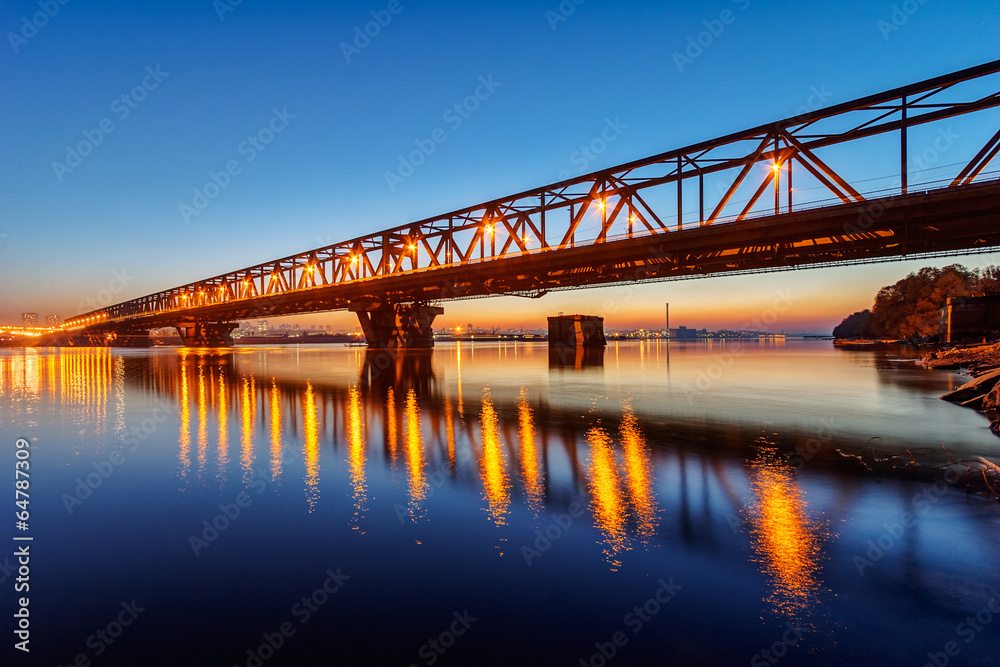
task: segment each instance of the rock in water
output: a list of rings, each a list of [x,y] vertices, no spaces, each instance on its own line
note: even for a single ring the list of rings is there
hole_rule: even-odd
[[[964,384],[957,389],[940,397],[941,399],[956,403],[961,403],[983,395],[992,390],[1000,380],[1000,369],[996,369],[983,374]]]
[[[993,387],[986,395],[983,400],[981,409],[985,411],[993,410],[994,411],[1000,410],[1000,383],[996,383]]]

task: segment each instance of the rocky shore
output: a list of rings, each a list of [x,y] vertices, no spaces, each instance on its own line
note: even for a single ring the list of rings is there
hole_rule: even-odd
[[[991,430],[1000,436],[1000,342],[982,345],[960,347],[934,352],[922,360],[926,367],[938,369],[965,369],[972,375],[972,379],[957,389],[940,397],[941,399],[982,412],[991,420]]]
[[[936,351],[931,353],[923,359],[924,365],[929,368],[942,369],[967,369],[974,375],[1000,367],[1000,342],[997,343],[960,347]]]

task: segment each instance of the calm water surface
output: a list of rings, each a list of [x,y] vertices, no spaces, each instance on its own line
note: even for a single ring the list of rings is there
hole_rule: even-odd
[[[392,358],[350,348],[296,347],[204,351],[75,349],[0,350],[0,433],[6,442],[2,473],[13,480],[15,438],[31,440],[31,528],[22,534],[9,516],[9,535],[31,535],[31,658],[10,664],[375,665],[945,665],[998,665],[1000,652],[1000,505],[947,484],[867,472],[836,453],[1000,459],[1000,442],[981,415],[936,399],[963,379],[955,373],[923,370],[901,352],[843,352],[820,340],[743,343],[612,343],[603,354],[551,358],[544,344],[461,343]],[[12,648],[13,550],[2,555],[6,654],[23,660]]]

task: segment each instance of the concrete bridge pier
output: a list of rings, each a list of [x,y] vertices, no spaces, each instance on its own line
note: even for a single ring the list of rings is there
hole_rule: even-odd
[[[175,325],[176,328],[186,347],[234,347],[234,340],[231,334],[239,324],[231,322],[194,322]]]
[[[548,341],[550,348],[558,346],[572,348],[604,348],[607,344],[603,331],[603,317],[576,314],[576,315],[561,315],[548,318]]]
[[[443,308],[424,304],[402,303],[377,303],[350,308],[358,317],[369,348],[386,348],[390,349],[409,348],[430,348],[434,346],[432,323],[436,316],[444,312]]]

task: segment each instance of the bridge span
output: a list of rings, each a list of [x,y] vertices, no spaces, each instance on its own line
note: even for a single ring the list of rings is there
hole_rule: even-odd
[[[318,311],[349,310],[357,313],[370,347],[431,347],[433,321],[445,300],[507,295],[538,297],[550,291],[628,283],[906,259],[985,251],[1000,245],[1000,179],[986,169],[1000,150],[1000,121],[988,112],[1000,105],[1000,60],[481,204],[144,296],[68,319],[60,331],[39,344],[102,345],[145,345],[151,328],[176,326],[188,346],[231,346],[236,320]],[[944,176],[924,181],[908,161],[910,135],[926,138],[927,130],[955,117],[975,118],[977,152]],[[844,155],[856,162],[890,162],[897,168],[882,176],[891,183],[879,189],[856,187],[844,175]]]

